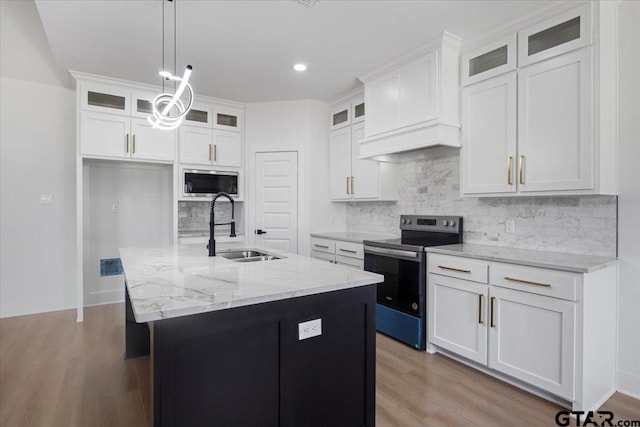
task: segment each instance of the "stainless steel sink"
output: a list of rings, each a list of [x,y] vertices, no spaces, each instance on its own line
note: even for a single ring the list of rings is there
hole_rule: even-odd
[[[280,257],[267,253],[251,249],[243,249],[239,250],[220,252],[219,255],[220,256],[235,262],[255,262],[260,261],[275,260],[280,259]]]

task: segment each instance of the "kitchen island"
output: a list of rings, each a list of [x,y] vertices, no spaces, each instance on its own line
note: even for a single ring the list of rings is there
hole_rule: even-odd
[[[203,245],[178,245],[160,248],[125,248],[120,251],[126,282],[126,358],[151,354],[153,410],[153,426],[203,425],[320,426],[375,425],[375,284],[383,280],[383,276],[326,263],[296,254],[268,252],[281,258],[254,262],[236,262],[221,256],[209,257]]]

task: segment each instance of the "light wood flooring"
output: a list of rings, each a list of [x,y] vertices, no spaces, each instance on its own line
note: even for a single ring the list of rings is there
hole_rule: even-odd
[[[124,338],[124,304],[113,304],[86,308],[84,323],[75,323],[75,310],[0,319],[0,427],[58,426],[63,427],[108,426],[145,427],[149,412],[149,357],[123,360]],[[376,420],[378,426],[555,426],[555,414],[562,408],[440,355],[430,355],[414,350],[378,334],[377,350],[377,403]],[[601,408],[613,411],[617,420],[640,420],[640,401],[617,393]]]

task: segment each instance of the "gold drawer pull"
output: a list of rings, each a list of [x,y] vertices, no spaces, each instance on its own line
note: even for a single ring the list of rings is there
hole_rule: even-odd
[[[484,324],[482,317],[482,302],[483,296],[484,295],[480,294],[477,296],[479,297],[478,306],[478,313],[479,311],[478,319],[478,323],[480,324]]]
[[[340,248],[340,251],[350,253],[356,254],[357,252],[358,251],[345,249]]]
[[[471,273],[471,270],[466,269],[462,269],[438,265],[438,268],[448,270],[459,272],[467,273]]]
[[[347,195],[351,194],[350,191],[350,177],[346,177],[346,193]]]
[[[542,283],[525,280],[516,278],[508,277],[504,277],[504,280],[522,283],[532,285],[544,287],[551,287],[551,284],[546,283]]]
[[[314,244],[315,247],[324,248],[324,249],[328,249],[329,247],[324,245]]]
[[[513,184],[512,179],[512,165],[513,157],[511,156],[509,156],[507,162],[507,179],[508,185],[512,185]]]

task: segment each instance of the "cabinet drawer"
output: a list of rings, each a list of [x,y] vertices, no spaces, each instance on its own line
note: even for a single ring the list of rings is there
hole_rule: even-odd
[[[347,256],[337,255],[335,257],[335,263],[338,264],[345,265],[363,270],[364,268],[364,261],[361,259],[352,258]]]
[[[325,239],[319,238],[315,238],[311,237],[311,248],[313,251],[317,251],[335,254],[336,245],[336,241]]]
[[[311,251],[311,256],[314,258],[322,260],[328,261],[331,263],[335,263],[335,258],[336,258],[334,254],[330,254],[325,252],[321,252],[314,250]]]
[[[483,283],[487,283],[487,277],[488,265],[486,262],[473,260],[471,259],[452,256],[436,254],[428,254],[428,268],[430,273],[448,276]]]
[[[362,259],[364,258],[363,249],[363,244],[349,242],[339,241],[335,241],[335,254],[355,258]]]
[[[554,297],[574,301],[577,299],[577,288],[581,275],[573,273],[507,264],[491,263],[489,275],[491,285],[514,289],[536,294]]]

